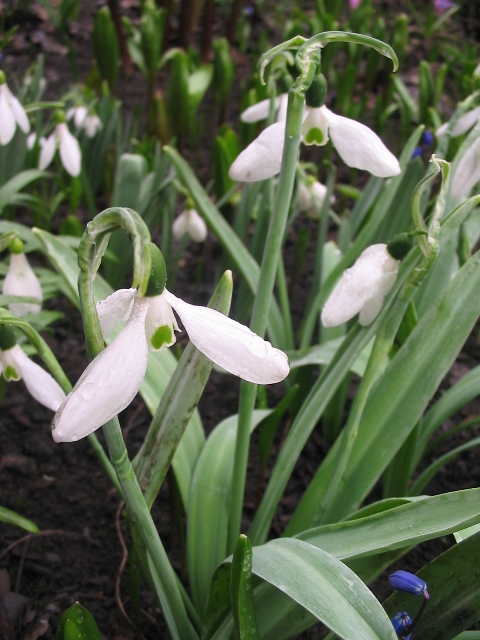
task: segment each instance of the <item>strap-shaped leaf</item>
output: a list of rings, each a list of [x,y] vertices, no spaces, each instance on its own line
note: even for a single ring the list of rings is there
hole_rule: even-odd
[[[241,534],[233,555],[230,582],[230,591],[233,615],[238,637],[244,640],[260,640],[256,623],[253,596],[252,569],[252,546],[246,535]]]

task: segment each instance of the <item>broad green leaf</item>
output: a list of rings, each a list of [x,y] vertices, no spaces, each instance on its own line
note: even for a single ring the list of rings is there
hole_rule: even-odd
[[[362,581],[349,568],[336,558],[328,553],[303,541],[294,539],[279,539],[253,549],[253,573],[265,580],[287,595],[320,620],[340,637],[349,640],[394,640],[396,636],[390,621],[380,604]]]
[[[55,640],[101,640],[101,636],[94,618],[90,612],[77,601],[63,613],[60,619],[59,625],[55,636]]]
[[[480,562],[480,534],[476,534],[455,545],[419,571],[417,575],[427,583],[431,599],[415,629],[415,636],[424,640],[449,640],[474,624],[480,619],[480,583],[476,569]],[[391,617],[398,611],[407,610],[413,619],[421,604],[421,599],[402,592],[396,592],[383,603],[387,612]]]
[[[30,169],[21,172],[12,178],[0,188],[0,212],[2,212],[5,207],[11,204],[13,198],[26,186],[32,182],[41,178],[52,175],[46,172],[34,169]]]
[[[231,490],[231,479],[234,456],[238,416],[234,415],[221,422],[209,436],[201,453],[194,471],[188,503],[187,520],[187,554],[190,584],[193,600],[198,610],[203,612],[207,600],[211,579],[216,568],[227,556],[229,506]],[[251,426],[252,430],[271,412],[267,410],[256,410],[253,415]]]
[[[458,354],[480,314],[480,299],[478,292],[480,285],[480,253],[476,253],[462,268],[444,290],[435,303],[419,322],[377,383],[367,401],[362,417],[357,438],[334,506],[329,515],[331,521],[341,519],[358,507],[423,414],[430,400]],[[307,490],[289,525],[288,532],[292,534],[308,528],[316,523],[315,506],[319,501],[335,465],[339,440],[336,441]]]
[[[238,637],[244,640],[260,640],[256,623],[253,596],[252,569],[252,547],[250,542],[246,536],[241,534],[235,549],[232,560],[232,565],[230,577],[230,591],[234,622]]]
[[[0,521],[17,527],[25,530],[31,533],[39,533],[39,528],[35,523],[21,515],[5,507],[0,507]]]

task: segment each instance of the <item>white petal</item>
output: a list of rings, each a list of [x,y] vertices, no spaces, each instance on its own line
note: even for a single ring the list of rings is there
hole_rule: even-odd
[[[456,137],[461,135],[466,132],[474,126],[480,119],[480,106],[476,108],[467,112],[462,116],[458,119],[457,123],[451,132],[451,137]],[[443,135],[447,129],[449,123],[447,122],[440,126],[436,132],[436,135],[439,136]]]
[[[88,115],[88,109],[84,106],[80,106],[74,109],[74,123],[76,128],[81,128],[85,125],[85,121]]]
[[[287,117],[288,101],[288,93],[284,93],[278,97],[278,101],[277,108],[278,106],[277,119],[276,117],[277,122],[286,122]]]
[[[52,161],[55,154],[56,148],[56,141],[55,132],[53,132],[46,140],[41,149],[39,160],[39,169],[42,170],[46,169]]]
[[[323,308],[321,318],[323,326],[328,327],[341,325],[351,319],[367,305],[365,312],[362,316],[362,324],[370,324],[378,314],[381,308],[379,304],[394,285],[400,262],[389,255],[384,244],[376,244],[369,247],[362,253],[353,266],[345,271]]]
[[[81,166],[81,153],[79,144],[77,140],[70,132],[66,124],[64,123],[57,124],[57,134],[59,138],[59,150],[62,163],[66,171],[72,176],[77,176],[80,174]]]
[[[17,351],[18,344],[9,349],[0,352],[1,367],[3,375],[6,381],[19,381],[22,377],[20,368],[18,364]]]
[[[16,123],[14,115],[9,102],[5,84],[0,85],[0,145],[4,145],[8,144],[14,135],[16,127]]]
[[[65,398],[65,394],[59,385],[50,374],[34,362],[28,358],[19,345],[15,345],[10,351],[12,356],[30,394],[40,403],[53,411],[57,411],[59,407]]]
[[[105,338],[123,321],[128,319],[132,309],[136,289],[132,288],[130,289],[121,289],[114,292],[105,299],[98,302],[96,308],[99,319],[103,337]]]
[[[307,145],[312,145],[323,146],[329,141],[328,128],[328,123],[326,115],[327,111],[326,106],[321,106],[323,107],[306,109],[306,115],[302,127],[303,142]]]
[[[247,108],[240,116],[241,121],[247,123],[254,123],[267,118],[270,112],[271,99],[266,99]],[[279,109],[282,103],[283,94],[275,99],[275,110]]]
[[[135,301],[128,323],[114,341],[91,362],[56,414],[53,423],[53,437],[56,442],[72,442],[89,435],[128,406],[136,395],[144,377],[147,365],[148,351],[145,335],[145,319],[149,304],[142,299]]]
[[[199,243],[205,241],[208,232],[206,224],[196,210],[192,209],[187,209],[180,214],[173,223],[172,230],[174,238],[178,240],[188,234],[193,241]]]
[[[166,298],[178,314],[193,344],[205,355],[216,364],[231,373],[247,381],[258,384],[272,384],[282,380],[289,374],[289,366],[286,354],[275,348],[245,326],[212,309],[188,304],[177,298],[169,292],[165,291]]]
[[[13,95],[7,87],[8,97],[13,114],[15,118],[16,122],[20,128],[25,134],[29,133],[30,129],[30,124],[26,113],[23,107],[16,97]]]
[[[452,197],[456,199],[468,196],[472,189],[480,179],[480,138],[477,138],[461,159],[458,165],[452,180],[451,191]]]
[[[377,177],[386,177],[398,175],[401,171],[398,161],[395,157],[386,147],[378,136],[370,129],[357,121],[337,115],[325,108],[325,112],[329,127],[330,136],[334,145],[344,162],[349,166],[368,171]]]
[[[145,329],[147,341],[150,350],[154,351],[158,351],[166,347],[172,346],[176,341],[174,331],[180,331],[171,306],[167,300],[164,291],[161,295],[148,298],[149,309],[146,318]]]
[[[2,291],[4,295],[21,296],[36,298],[42,303],[43,297],[42,289],[39,280],[30,266],[27,257],[22,253],[20,254],[11,254],[9,268],[3,284]],[[11,312],[20,317],[24,316],[28,313],[38,314],[41,309],[41,304],[23,303],[13,303],[8,305]]]
[[[285,130],[285,123],[281,122],[277,122],[268,127],[243,151],[239,155],[231,166],[229,172],[229,178],[242,182],[254,182],[267,179],[277,175],[280,171],[284,144]]]
[[[103,125],[99,117],[95,114],[91,114],[86,117],[84,124],[84,127],[87,137],[92,138],[102,129]]]

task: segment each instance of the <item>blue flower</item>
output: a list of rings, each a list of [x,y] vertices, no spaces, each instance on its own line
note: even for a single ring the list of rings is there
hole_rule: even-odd
[[[395,589],[417,595],[423,595],[428,601],[429,597],[426,583],[422,579],[411,573],[403,570],[398,570],[389,576],[388,581],[391,586]]]
[[[432,145],[433,141],[433,134],[429,130],[425,130],[422,137],[422,141],[425,145],[430,146]]]
[[[391,620],[394,629],[397,636],[403,636],[410,628],[412,624],[412,621],[408,613],[404,611],[400,611]]]

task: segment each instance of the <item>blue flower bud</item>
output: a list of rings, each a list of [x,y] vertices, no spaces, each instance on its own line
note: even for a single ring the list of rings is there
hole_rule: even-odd
[[[395,589],[417,595],[423,595],[428,601],[429,597],[426,583],[422,579],[411,573],[403,570],[398,570],[389,576],[388,581],[391,586]]]
[[[395,631],[396,635],[400,637],[401,636],[408,631],[412,623],[411,619],[407,612],[401,611],[396,614],[391,620],[393,626]]]
[[[433,134],[429,130],[425,130],[422,137],[422,141],[425,145],[429,146],[432,145],[433,141]]]
[[[412,160],[416,159],[416,158],[421,156],[423,151],[421,147],[419,146],[417,146],[414,151],[412,155]]]

